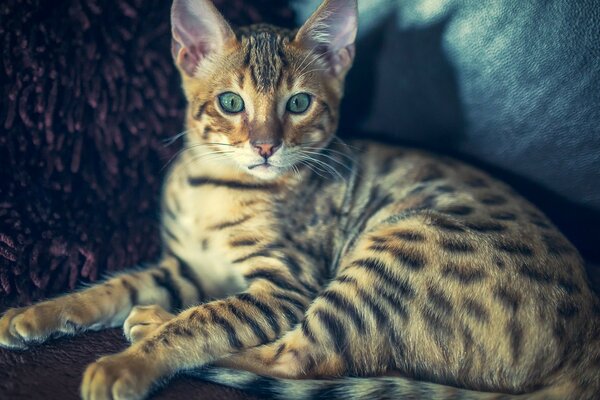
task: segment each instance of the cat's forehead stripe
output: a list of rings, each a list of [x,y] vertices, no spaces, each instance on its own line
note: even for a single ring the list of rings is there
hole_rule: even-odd
[[[273,91],[280,83],[283,76],[283,70],[287,63],[286,57],[283,48],[284,43],[289,40],[291,32],[287,30],[277,30],[267,26],[261,25],[256,25],[249,28],[238,31],[238,37],[242,44],[242,48],[245,53],[244,58],[244,66],[249,69],[252,82],[259,92],[266,92]]]

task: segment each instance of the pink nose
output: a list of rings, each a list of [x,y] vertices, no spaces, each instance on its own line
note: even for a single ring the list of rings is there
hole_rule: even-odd
[[[255,142],[257,143],[252,143],[253,146],[261,157],[263,157],[266,159],[272,156],[275,151],[281,146],[281,142],[274,143],[272,142]]]

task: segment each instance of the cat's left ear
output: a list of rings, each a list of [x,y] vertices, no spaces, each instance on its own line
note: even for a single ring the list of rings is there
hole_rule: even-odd
[[[355,51],[354,46],[357,30],[357,22],[358,16],[356,0],[325,0],[309,18],[299,30],[294,40],[297,44],[322,56],[328,63],[333,74],[338,75],[346,72],[352,64]]]
[[[172,44],[172,53],[177,65],[189,76],[194,76],[198,67],[204,59],[220,51],[235,39],[235,34],[229,25],[210,0],[174,0],[171,10]]]

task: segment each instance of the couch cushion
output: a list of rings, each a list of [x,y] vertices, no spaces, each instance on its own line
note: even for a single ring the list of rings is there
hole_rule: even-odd
[[[491,2],[460,0],[359,0],[360,33],[355,64],[349,75],[340,133],[382,137],[388,140],[406,142],[458,156],[478,165],[507,181],[542,208],[568,235],[587,257],[600,261],[600,247],[596,244],[600,233],[600,51],[600,16],[596,0],[499,0]],[[320,0],[296,2],[298,19],[304,19]]]

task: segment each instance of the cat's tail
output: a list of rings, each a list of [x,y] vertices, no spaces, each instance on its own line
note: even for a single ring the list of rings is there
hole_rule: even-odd
[[[532,399],[561,400],[568,399],[587,400],[598,399],[598,391],[590,387],[581,387],[579,382],[564,378],[564,383],[541,389],[535,392],[518,395],[473,391],[400,377],[342,378],[331,380],[294,380],[260,376],[250,372],[217,367],[210,367],[199,371],[194,371],[192,374],[204,380],[239,389],[255,395],[262,399],[291,400],[327,400],[346,399],[361,400],[392,399],[436,399],[440,400],[449,399],[457,400],[484,399]]]

